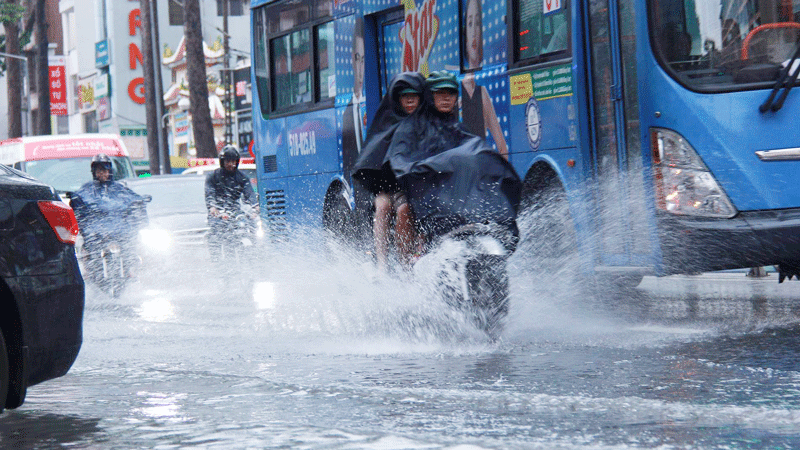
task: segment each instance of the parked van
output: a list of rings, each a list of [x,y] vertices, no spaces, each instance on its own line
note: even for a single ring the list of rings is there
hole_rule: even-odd
[[[92,180],[90,166],[92,157],[100,153],[108,154],[113,164],[113,175],[115,180],[135,177],[135,171],[126,148],[120,137],[114,134],[78,134],[76,135],[55,135],[14,138],[0,141],[0,163],[14,167],[53,187],[60,193],[75,191],[83,184]]]

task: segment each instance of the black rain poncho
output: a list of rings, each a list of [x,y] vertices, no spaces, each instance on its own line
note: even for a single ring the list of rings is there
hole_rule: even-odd
[[[408,117],[399,102],[401,93],[405,88],[410,88],[420,93],[420,105],[418,111],[424,108],[423,95],[424,78],[417,72],[403,72],[393,77],[386,95],[382,99],[375,116],[368,130],[367,135],[360,154],[354,166],[354,173],[353,178],[374,194],[381,192],[394,192],[399,187],[386,158],[387,151],[392,141],[392,137],[402,121]]]
[[[516,218],[521,196],[521,179],[507,160],[482,139],[467,132],[455,114],[443,115],[433,107],[432,94],[426,87],[425,94],[427,107],[401,122],[394,134],[387,157],[394,174],[412,206],[417,221],[422,231],[438,235],[464,224],[473,223],[493,223],[504,225],[516,235]]]

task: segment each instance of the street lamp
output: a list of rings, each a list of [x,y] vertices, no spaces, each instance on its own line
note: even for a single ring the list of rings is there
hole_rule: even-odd
[[[177,104],[179,110],[183,112],[188,111],[190,104],[189,99],[185,97],[181,97]],[[168,122],[165,121],[168,116],[172,116],[172,112],[168,111],[162,115],[161,120],[162,127],[166,136],[168,133]],[[159,152],[159,163],[160,167],[164,167],[164,156],[162,152]],[[175,138],[173,137],[173,143]]]

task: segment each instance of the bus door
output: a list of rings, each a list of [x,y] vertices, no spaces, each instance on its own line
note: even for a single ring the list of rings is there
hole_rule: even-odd
[[[376,18],[378,31],[377,35],[378,43],[378,59],[379,69],[378,67],[380,90],[381,96],[385,95],[388,88],[389,82],[393,76],[401,72],[402,68],[402,46],[399,38],[401,30],[404,24],[404,12],[402,8],[396,8],[387,12],[379,14]]]
[[[591,76],[591,120],[593,136],[594,175],[596,179],[595,202],[598,255],[597,267],[601,270],[610,266],[635,268],[641,270],[652,266],[650,226],[647,204],[649,193],[645,190],[636,78],[635,4],[633,0],[592,0],[586,2],[590,17],[587,23],[590,47],[588,71]]]

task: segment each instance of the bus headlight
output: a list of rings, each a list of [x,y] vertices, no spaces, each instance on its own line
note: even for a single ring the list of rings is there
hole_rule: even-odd
[[[674,214],[724,218],[730,218],[736,215],[737,211],[730,200],[691,145],[679,134],[668,129],[652,128],[651,133],[651,147],[653,155],[653,172],[657,207]]]

